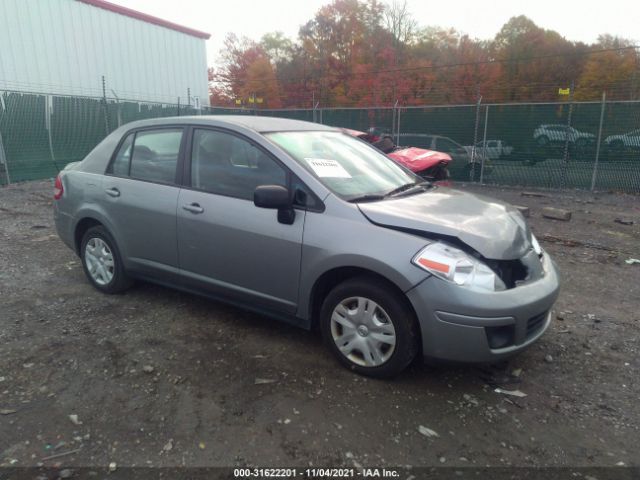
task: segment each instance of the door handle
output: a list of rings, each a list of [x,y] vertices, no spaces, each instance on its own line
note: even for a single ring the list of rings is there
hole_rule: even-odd
[[[114,197],[119,197],[120,195],[120,191],[116,188],[108,188],[110,189],[106,189],[105,191],[109,196]]]
[[[199,214],[204,212],[204,208],[203,208],[197,203],[190,203],[192,204],[183,205],[183,209],[190,212],[195,214]]]

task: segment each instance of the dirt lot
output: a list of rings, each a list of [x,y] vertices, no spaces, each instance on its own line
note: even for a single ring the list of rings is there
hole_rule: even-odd
[[[559,264],[564,287],[555,310],[557,317],[546,335],[532,348],[507,363],[491,367],[416,364],[393,382],[362,378],[339,367],[316,335],[209,300],[143,283],[124,295],[104,296],[87,283],[78,260],[56,236],[51,215],[51,184],[45,181],[0,188],[0,464],[22,466],[63,464],[75,466],[137,465],[162,466],[260,465],[265,466],[353,466],[450,465],[589,466],[640,465],[640,380],[640,264],[625,264],[626,258],[640,258],[640,198],[625,195],[545,192],[545,197],[522,196],[520,190],[472,187],[476,191],[532,208],[530,221],[537,236]],[[574,213],[570,223],[541,218],[542,206],[568,207]],[[494,392],[494,386],[525,392],[526,398],[511,397]],[[421,425],[439,434],[430,438],[419,431]],[[634,221],[632,226],[614,222],[620,217]]]

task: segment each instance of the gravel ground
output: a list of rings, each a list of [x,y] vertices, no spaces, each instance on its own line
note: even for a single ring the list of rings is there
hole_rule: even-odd
[[[142,282],[124,295],[106,296],[93,289],[85,279],[78,258],[56,237],[51,214],[51,183],[35,182],[0,188],[0,465],[24,466],[64,464],[74,466],[213,466],[253,465],[270,466],[399,466],[403,465],[508,466],[589,466],[640,465],[640,385],[639,379],[640,264],[625,264],[626,258],[640,258],[640,198],[628,195],[544,192],[544,196],[524,196],[517,190],[474,186],[468,189],[531,208],[531,225],[543,245],[559,264],[564,286],[555,310],[556,318],[547,334],[533,347],[508,362],[493,366],[415,365],[394,381],[368,380],[339,367],[316,335],[235,308]],[[541,218],[541,209],[547,205],[573,210],[570,223]],[[494,386],[525,392],[522,398],[495,393]],[[615,218],[633,220],[632,226],[615,223]]]

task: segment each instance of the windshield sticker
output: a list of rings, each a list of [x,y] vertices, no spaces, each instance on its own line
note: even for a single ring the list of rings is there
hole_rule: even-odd
[[[335,160],[315,158],[304,158],[318,177],[345,178],[352,178],[350,174]]]

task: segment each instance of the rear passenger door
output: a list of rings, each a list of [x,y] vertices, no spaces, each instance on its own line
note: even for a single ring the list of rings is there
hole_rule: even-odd
[[[178,200],[178,241],[180,268],[184,278],[191,286],[238,302],[247,303],[270,310],[293,314],[296,310],[300,269],[301,249],[305,210],[297,210],[293,225],[278,223],[277,211],[256,207],[253,202],[254,189],[260,185],[291,185],[290,172],[273,157],[247,139],[227,131],[193,127],[189,151],[190,166],[185,173],[185,185]]]
[[[167,127],[140,130],[129,133],[122,142],[108,167],[103,185],[103,206],[112,225],[112,229],[127,268],[142,274],[164,272],[174,277],[178,267],[176,225],[176,209],[179,190],[177,172],[183,140],[183,127]]]

